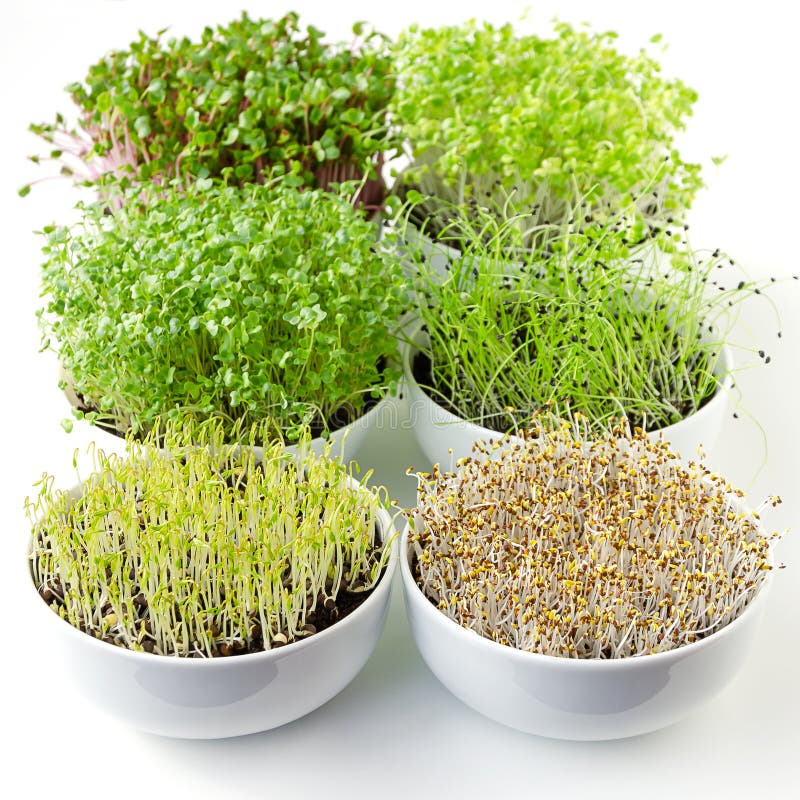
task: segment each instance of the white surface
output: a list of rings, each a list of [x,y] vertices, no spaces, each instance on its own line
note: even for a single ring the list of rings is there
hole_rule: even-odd
[[[28,121],[48,119],[69,104],[61,89],[110,47],[127,45],[140,27],[150,32],[171,23],[177,31],[197,32],[204,23],[228,21],[239,7],[224,3],[78,2],[4,2],[0,11],[2,218],[5,288],[0,294],[4,364],[3,536],[0,581],[4,626],[3,781],[19,796],[98,797],[361,796],[502,796],[793,797],[789,782],[797,776],[800,638],[800,543],[796,532],[785,535],[775,554],[788,567],[776,573],[753,653],[736,681],[702,712],[660,733],[614,743],[574,744],[535,738],[490,722],[457,701],[432,676],[413,647],[397,585],[386,630],[366,668],[339,696],[310,716],[269,733],[217,742],[171,741],[134,732],[87,707],[49,657],[48,643],[17,600],[23,588],[27,532],[21,502],[43,470],[55,473],[64,486],[72,482],[71,457],[80,439],[65,436],[58,423],[66,414],[52,357],[40,354],[33,310],[37,307],[39,242],[30,232],[55,219],[66,220],[75,195],[65,181],[42,185],[23,201],[15,189],[40,173],[24,159],[39,146],[25,130]],[[795,239],[800,158],[797,146],[796,81],[800,71],[795,21],[778,0],[747,5],[674,1],[667,6],[627,2],[535,2],[533,20],[542,25],[554,15],[620,31],[622,46],[636,48],[659,30],[671,46],[663,58],[666,73],[680,75],[702,95],[683,145],[688,156],[730,155],[722,167],[706,169],[708,188],[691,213],[693,244],[727,249],[755,275],[785,278],[800,270]],[[782,318],[783,339],[777,339],[774,315],[763,297],[747,305],[739,330],[742,340],[771,354],[772,364],[740,373],[745,405],[738,420],[727,419],[721,444],[710,454],[712,464],[746,489],[754,504],[770,493],[782,494],[784,504],[764,517],[768,528],[783,529],[797,522],[799,503],[800,283],[784,279],[772,293]],[[413,20],[433,25],[474,15],[513,19],[522,4],[462,2],[454,9],[429,1],[394,3],[252,3],[251,11],[273,16],[292,6],[331,35],[344,36],[352,18],[370,19],[389,34]],[[361,457],[404,503],[413,500],[413,481],[402,476],[406,466],[426,467],[409,431],[398,427],[366,443]],[[752,417],[761,422],[769,455],[761,469],[764,444]]]

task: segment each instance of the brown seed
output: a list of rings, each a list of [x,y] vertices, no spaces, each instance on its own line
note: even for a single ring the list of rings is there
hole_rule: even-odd
[[[310,623],[307,623],[302,626],[300,630],[308,635],[315,634],[317,630],[316,626]]]
[[[220,655],[225,656],[231,656],[234,651],[230,644],[224,642],[219,648]]]
[[[155,648],[155,645],[153,641],[149,639],[147,639],[142,642],[142,646],[143,650],[149,653],[153,652]]]
[[[335,600],[331,597],[328,597],[324,602],[324,608],[328,610],[330,610],[334,608],[336,604]]]

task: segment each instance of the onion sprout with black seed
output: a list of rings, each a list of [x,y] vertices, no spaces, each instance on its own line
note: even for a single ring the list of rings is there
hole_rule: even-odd
[[[576,411],[586,414],[598,434],[620,416],[651,431],[672,425],[699,410],[719,389],[727,376],[719,359],[722,347],[730,344],[740,303],[759,289],[761,300],[775,306],[765,288],[771,281],[753,282],[719,250],[712,253],[691,248],[682,226],[642,237],[624,211],[597,228],[575,225],[549,226],[546,236],[526,240],[515,216],[501,223],[479,207],[467,216],[452,208],[453,221],[443,234],[444,240],[459,242],[444,270],[406,233],[414,200],[397,217],[397,235],[406,239],[405,257],[422,329],[421,354],[429,360],[430,376],[419,375],[421,385],[432,399],[463,419],[502,432],[524,425],[538,409],[547,408],[562,418]]]

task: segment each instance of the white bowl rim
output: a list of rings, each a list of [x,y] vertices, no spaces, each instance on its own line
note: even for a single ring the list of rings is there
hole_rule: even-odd
[[[367,598],[347,616],[324,629],[304,639],[272,649],[226,657],[214,657],[194,658],[185,656],[156,654],[136,651],[100,640],[75,627],[67,620],[56,614],[40,596],[33,580],[30,559],[33,540],[29,538],[26,547],[29,583],[33,593],[33,600],[55,621],[64,624],[68,630],[65,635],[79,637],[75,641],[91,647],[99,647],[107,653],[145,665],[170,668],[211,670],[218,669],[230,669],[237,664],[254,664],[260,659],[266,662],[287,657],[332,636],[342,632],[345,626],[351,626],[367,613],[367,608],[377,604],[390,589],[398,559],[399,535],[396,531],[392,517],[386,509],[379,507],[377,516],[381,523],[383,534],[390,538],[390,553],[382,574]],[[364,488],[350,475],[348,480],[354,488]],[[80,493],[81,484],[72,487],[70,492]]]
[[[460,625],[432,604],[417,583],[411,571],[409,553],[411,524],[408,520],[400,539],[400,567],[405,592],[417,591],[416,601],[423,603],[431,613],[431,618],[448,627],[452,634],[464,638],[465,643],[485,648],[499,657],[504,656],[530,666],[536,664],[578,670],[584,669],[609,670],[638,669],[645,665],[682,658],[709,645],[713,641],[718,641],[739,627],[761,608],[773,578],[774,560],[771,544],[768,551],[768,563],[770,567],[757,592],[744,609],[735,619],[702,639],[660,652],[608,659],[590,658],[570,658],[526,651],[496,642]],[[759,529],[763,530],[763,525],[755,519]]]
[[[504,437],[504,433],[484,426],[452,413],[436,402],[417,381],[413,373],[412,358],[422,350],[413,343],[421,333],[424,323],[417,317],[407,324],[405,336],[401,341],[403,379],[409,391],[419,393],[436,408],[439,414],[451,419],[453,424],[467,424],[486,432],[487,437]],[[715,392],[703,406],[677,422],[665,427],[648,432],[648,435],[662,436],[668,440],[671,431],[694,419],[711,407],[715,407],[728,396],[733,387],[733,357],[728,343],[722,343],[719,349],[718,367],[720,367]]]

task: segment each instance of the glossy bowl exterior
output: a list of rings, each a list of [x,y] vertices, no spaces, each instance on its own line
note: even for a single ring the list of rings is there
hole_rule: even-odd
[[[162,656],[132,651],[94,639],[60,618],[42,601],[31,581],[32,602],[39,608],[42,631],[53,640],[54,665],[69,672],[79,691],[93,704],[139,730],[164,736],[197,739],[232,737],[272,729],[308,714],[335,696],[358,674],[375,648],[385,621],[397,559],[398,540],[395,536],[387,568],[372,594],[352,613],[334,625],[303,640],[270,651],[223,658],[196,659]],[[379,511],[384,536],[392,535],[392,523],[387,511]]]
[[[612,660],[559,658],[521,651],[490,641],[450,620],[425,597],[412,576],[409,560],[409,528],[405,528],[400,547],[401,572],[407,612],[413,637],[422,657],[441,683],[465,704],[497,722],[525,732],[558,739],[579,740],[609,740],[640,735],[671,725],[698,709],[731,682],[745,660],[759,622],[771,575],[741,616],[706,639],[664,653]]]
[[[438,463],[447,470],[458,459],[471,455],[474,441],[501,438],[502,434],[458,417],[434,401],[417,382],[413,373],[413,359],[418,351],[414,345],[405,342],[402,347],[403,371],[403,387],[408,399],[413,429],[420,447],[432,464]],[[701,409],[677,423],[649,434],[650,439],[664,438],[674,451],[688,459],[696,457],[699,446],[709,451],[718,441],[724,420],[730,408],[730,395],[733,384],[732,372],[733,362],[729,347],[722,346],[716,371],[720,378],[720,384],[714,396]],[[410,340],[420,343],[420,327],[411,329]]]

